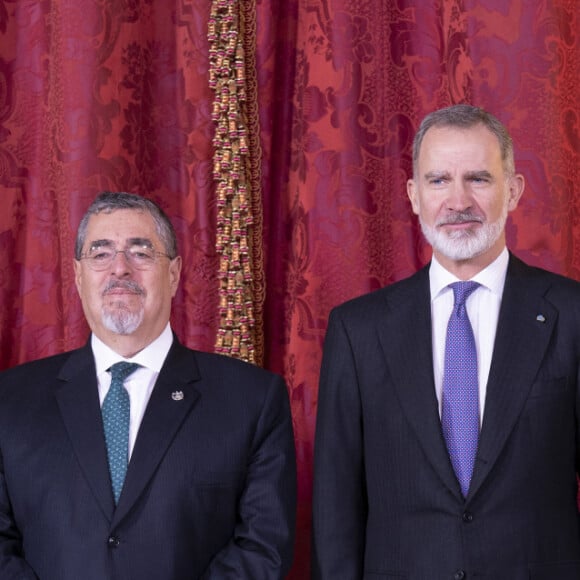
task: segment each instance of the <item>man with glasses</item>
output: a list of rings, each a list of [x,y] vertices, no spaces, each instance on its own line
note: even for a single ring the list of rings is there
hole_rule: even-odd
[[[287,575],[292,559],[295,512],[295,463],[292,425],[285,385],[280,377],[239,360],[186,349],[172,333],[169,322],[172,299],[177,290],[182,266],[172,225],[159,206],[136,194],[104,193],[98,196],[80,222],[75,249],[75,281],[92,335],[84,348],[20,366],[0,373],[0,575],[1,579],[92,580],[280,579]]]

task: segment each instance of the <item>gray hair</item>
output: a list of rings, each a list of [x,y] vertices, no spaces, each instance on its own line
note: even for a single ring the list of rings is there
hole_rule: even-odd
[[[513,142],[505,126],[493,115],[478,107],[466,104],[457,104],[431,113],[424,118],[415,136],[413,143],[413,170],[414,178],[418,179],[418,158],[423,139],[428,130],[434,127],[471,128],[480,124],[486,127],[498,140],[504,169],[509,176],[513,176],[515,172]]]
[[[172,259],[178,255],[177,241],[175,231],[168,217],[157,204],[137,194],[121,192],[110,192],[106,191],[97,195],[80,222],[77,233],[75,245],[75,259],[79,261],[86,239],[86,234],[89,220],[91,216],[101,213],[110,213],[116,210],[125,209],[144,211],[151,215],[155,224],[157,233],[164,245],[166,254]]]

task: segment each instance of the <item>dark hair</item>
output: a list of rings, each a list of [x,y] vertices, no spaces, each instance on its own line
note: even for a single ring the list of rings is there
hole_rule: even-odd
[[[470,128],[480,124],[484,126],[498,138],[504,169],[511,177],[515,172],[513,142],[505,126],[495,117],[481,108],[466,104],[458,104],[432,112],[424,118],[415,136],[413,143],[413,170],[414,178],[417,178],[417,168],[420,149],[424,137],[428,130],[434,127],[445,127]]]
[[[154,220],[157,232],[164,245],[166,254],[172,259],[178,255],[177,243],[175,231],[168,217],[157,204],[137,194],[121,192],[110,192],[106,191],[97,195],[80,222],[77,233],[75,247],[75,259],[80,260],[86,237],[88,222],[91,216],[101,213],[110,213],[116,210],[123,209],[139,210],[149,213]]]

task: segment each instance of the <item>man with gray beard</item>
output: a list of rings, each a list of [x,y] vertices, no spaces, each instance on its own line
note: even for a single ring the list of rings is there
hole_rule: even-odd
[[[291,565],[294,539],[296,481],[293,430],[286,387],[281,377],[232,358],[191,350],[181,345],[169,326],[171,303],[178,287],[182,265],[172,224],[159,206],[139,195],[105,192],[95,199],[80,223],[76,241],[74,267],[76,284],[91,334],[84,348],[28,363],[0,373],[0,579],[5,580],[168,580],[284,579]]]
[[[407,183],[408,199],[433,250],[431,263],[411,277],[335,308],[330,316],[321,371],[316,432],[313,507],[313,580],[463,580],[473,578],[495,580],[577,580],[580,576],[580,529],[577,503],[580,456],[580,283],[524,264],[506,249],[505,226],[508,213],[516,208],[524,189],[524,178],[515,172],[512,140],[503,125],[489,113],[469,105],[457,105],[431,113],[423,121],[413,143],[413,177]]]

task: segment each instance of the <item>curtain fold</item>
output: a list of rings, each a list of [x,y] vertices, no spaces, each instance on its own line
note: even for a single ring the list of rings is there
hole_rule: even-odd
[[[328,313],[336,304],[411,274],[430,258],[406,197],[405,185],[411,170],[411,142],[421,117],[435,108],[464,101],[483,106],[499,117],[514,136],[517,166],[528,182],[520,207],[510,218],[507,231],[509,248],[528,262],[580,279],[580,200],[576,191],[580,176],[580,19],[577,0],[532,3],[519,0],[366,1],[338,0],[232,0],[32,1],[0,0],[0,329],[0,369],[81,345],[89,335],[75,290],[72,258],[76,226],[89,202],[103,189],[141,192],[160,204],[175,224],[184,261],[183,278],[172,311],[172,326],[188,347],[218,351],[220,333],[229,333],[226,354],[244,357],[253,350],[256,362],[285,376],[290,392],[299,467],[299,522],[293,578],[301,580],[309,576],[310,509],[318,372]],[[230,150],[229,167],[215,171],[216,160],[224,160],[211,78],[217,62],[211,44],[228,40],[211,36],[212,7],[236,15],[239,50],[225,73],[229,83],[244,80],[244,99],[233,86],[230,101],[238,117],[224,120]],[[239,178],[232,180],[234,157],[242,149],[247,152]],[[242,205],[246,214],[243,228],[233,227]],[[229,219],[228,250],[220,240]],[[230,208],[224,213],[220,193],[222,187]],[[246,184],[247,199],[240,198],[240,183]],[[241,327],[253,317],[255,326]]]

